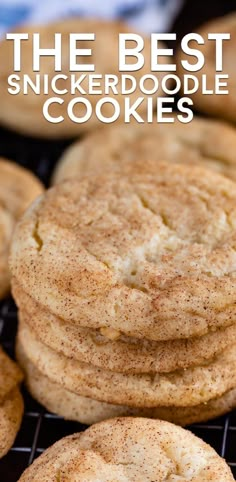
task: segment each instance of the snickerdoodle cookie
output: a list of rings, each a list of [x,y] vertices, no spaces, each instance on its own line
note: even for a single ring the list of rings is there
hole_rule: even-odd
[[[16,222],[30,204],[43,190],[41,183],[37,180],[35,176],[25,169],[14,163],[1,158],[0,161],[0,299],[9,291],[10,283],[10,278],[8,264],[9,248],[12,235]]]
[[[203,482],[232,482],[234,479],[230,470],[223,459],[208,445],[191,433],[181,428],[166,422],[140,418],[117,418],[94,425],[84,432],[64,438],[51,447],[42,455],[27,469],[18,482],[40,482],[44,481],[51,482],[57,481],[66,482],[74,482],[80,480],[112,482],[130,481],[135,482],[160,482],[164,480],[171,482],[176,480]]]
[[[217,330],[201,337],[196,337],[183,340],[154,341],[123,336],[118,336],[114,330],[94,330],[67,323],[44,309],[20,288],[20,285],[13,279],[13,297],[20,308],[19,313],[19,319],[33,330],[40,341],[55,351],[73,359],[91,364],[100,368],[123,373],[161,373],[203,364],[228,347],[232,346],[232,340],[236,339],[236,322],[231,326]]]
[[[236,122],[236,94],[235,90],[236,76],[234,61],[235,56],[236,38],[236,14],[234,12],[225,16],[211,20],[199,28],[196,33],[201,35],[205,41],[203,44],[197,43],[197,49],[201,51],[205,59],[205,64],[201,69],[193,73],[195,77],[199,80],[200,87],[195,93],[187,95],[193,99],[194,105],[198,111],[234,122]],[[216,46],[214,41],[208,39],[208,33],[218,34],[223,33],[229,33],[231,39],[223,41],[223,48],[222,63],[223,67],[222,71],[216,71]],[[221,95],[213,93],[213,94],[202,93],[201,84],[202,86],[202,76],[206,75],[206,80],[207,90],[215,92],[215,78],[217,74],[224,76],[228,76],[228,78],[221,78],[221,81],[227,85],[220,89],[229,92]],[[194,61],[179,48],[177,55],[177,74],[183,79],[184,75],[189,73],[180,62],[187,59],[190,63]],[[189,42],[189,47],[195,48],[196,41]]]
[[[5,208],[15,219],[19,218],[34,199],[42,193],[43,189],[41,182],[37,179],[33,173],[15,163],[0,157],[0,202]]]
[[[26,385],[32,396],[48,410],[70,420],[78,421],[89,425],[110,418],[117,416],[138,416],[162,419],[183,426],[197,422],[203,422],[220,416],[228,412],[236,407],[236,389],[232,389],[221,396],[199,405],[188,407],[165,407],[139,408],[110,404],[91,399],[77,394],[66,389],[63,386],[52,381],[39,370],[26,356],[22,348],[18,345],[17,355],[21,365],[24,368]]]
[[[21,70],[20,75],[22,80],[24,73],[34,80],[37,74],[33,69],[33,44],[32,37],[34,33],[40,33],[40,48],[55,48],[55,33],[62,34],[62,64],[61,71],[55,72],[55,59],[52,55],[41,57],[40,62],[40,79],[48,75],[48,95],[43,95],[43,85],[38,96],[31,88],[24,96],[23,81],[19,82],[21,90],[16,96],[8,92],[7,78],[13,73],[13,42],[3,40],[0,44],[1,67],[0,80],[2,86],[0,94],[0,122],[8,127],[25,134],[42,137],[51,138],[72,137],[83,131],[91,130],[96,126],[103,125],[95,113],[96,104],[105,97],[111,98],[120,108],[120,119],[124,119],[124,96],[121,92],[119,65],[119,33],[132,33],[130,27],[121,22],[110,21],[82,18],[71,18],[51,24],[31,26],[27,25],[17,30],[17,34],[28,32],[29,40],[22,42],[21,55]],[[76,64],[88,63],[94,65],[95,71],[83,72],[70,70],[70,34],[95,33],[95,41],[83,40],[76,42],[76,49],[91,49],[92,55],[76,57]],[[150,74],[150,38],[145,37],[143,53],[145,60],[144,66],[132,73],[138,84],[134,92],[128,95],[131,105],[141,97],[145,99],[136,110],[138,114],[146,113],[147,106],[145,100],[147,96],[139,89],[139,80],[142,76]],[[83,123],[71,120],[68,113],[69,102],[77,98],[89,102],[93,112],[91,118]],[[43,107],[46,100],[57,97],[63,103],[54,102],[49,109],[49,113],[52,118],[64,117],[59,122],[53,123],[46,120],[43,114]],[[106,75],[118,76],[117,93],[110,89],[107,95],[104,80]],[[101,107],[102,115],[106,118],[111,118],[114,113],[114,106],[107,102]],[[93,88],[98,93],[88,93],[90,83],[88,75],[97,75],[95,82],[101,82],[101,89]],[[85,106],[80,102],[73,110],[73,114],[78,118],[83,118],[87,111]],[[52,90],[51,82],[56,75],[64,76],[54,83],[57,94]],[[168,56],[160,56],[158,63],[169,64]],[[80,83],[80,87],[85,94],[76,88],[76,83],[82,75],[84,77]],[[153,82],[148,80],[145,84],[146,89],[153,88]],[[164,95],[161,86],[154,98]],[[127,43],[127,48],[133,48],[134,41],[130,40]],[[161,82],[164,72],[158,72],[158,78]],[[75,76],[74,81],[70,82],[73,75]],[[128,62],[133,63],[132,57]]]
[[[11,253],[11,274],[20,282],[22,289],[41,305],[64,320],[75,325],[95,329],[110,328],[129,336],[154,340],[166,340],[204,335],[219,328],[232,325],[236,318],[235,296],[236,292],[235,264],[236,218],[236,190],[233,182],[218,174],[199,167],[165,163],[160,163],[157,173],[155,163],[150,162],[136,170],[131,177],[111,174],[90,176],[79,181],[69,181],[52,188],[29,209],[19,223],[15,232]]]
[[[0,458],[4,456],[9,450],[13,444],[21,423],[23,412],[23,400],[19,390],[19,385],[23,379],[23,375],[20,369],[5,353],[0,346]]]
[[[100,129],[87,135],[84,139],[76,142],[65,151],[55,170],[53,181],[54,185],[68,178],[80,178],[85,174],[92,174],[106,171],[121,172],[132,171],[138,161],[145,162],[151,160],[158,162],[164,160],[175,163],[194,164],[208,167],[236,181],[236,129],[226,123],[210,119],[195,117],[189,124],[180,123],[176,118],[174,124],[150,124],[114,125]]]
[[[139,407],[173,406],[182,407],[195,406],[221,396],[236,386],[236,345],[234,344],[223,352],[205,364],[183,370],[179,370],[168,373],[142,374],[125,374],[97,368],[92,365],[74,360],[52,350],[41,343],[27,325],[21,323],[18,332],[18,344],[32,363],[49,378],[67,389],[80,395],[109,403]]]

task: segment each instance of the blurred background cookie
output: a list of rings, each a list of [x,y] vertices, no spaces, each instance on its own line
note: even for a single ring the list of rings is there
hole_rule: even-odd
[[[107,126],[89,134],[85,138],[74,143],[64,152],[55,170],[52,180],[54,184],[69,178],[79,178],[84,175],[108,171],[125,173],[131,171],[137,162],[144,167],[147,161],[165,161],[205,166],[218,172],[236,181],[236,129],[229,124],[211,119],[206,119],[196,116],[190,123],[184,124],[179,122],[175,118],[175,123],[159,124],[155,123],[146,125],[134,123],[128,126],[124,124]]]
[[[11,239],[16,222],[25,210],[34,199],[43,192],[43,187],[39,180],[30,172],[14,163],[1,158],[0,161],[0,299],[9,291],[10,285],[10,280],[8,264],[9,249]]]
[[[70,78],[60,80],[56,87],[60,89],[68,89],[68,93],[62,95],[63,105],[54,102],[50,107],[50,115],[57,118],[63,115],[65,121],[58,123],[51,123],[43,117],[43,106],[48,97],[56,97],[51,88],[50,83],[55,74],[55,59],[51,56],[41,58],[40,74],[43,80],[43,74],[49,75],[49,93],[47,98],[44,94],[36,95],[31,89],[25,96],[22,91],[16,95],[11,95],[7,90],[6,80],[12,72],[12,47],[11,42],[4,40],[0,43],[0,54],[4,61],[0,76],[3,87],[0,94],[0,123],[21,133],[38,137],[53,138],[72,137],[102,124],[98,119],[94,110],[96,103],[105,96],[98,94],[87,94],[86,99],[92,104],[93,114],[88,122],[78,123],[70,119],[67,112],[68,103],[77,96],[81,98],[81,93],[75,91],[75,95],[71,95],[71,87]],[[32,77],[34,76],[32,61],[33,50],[32,33],[36,31],[41,35],[41,48],[51,48],[55,47],[54,33],[62,33],[62,74],[70,77],[73,73],[78,79],[83,72],[70,72],[69,57],[69,34],[76,33],[86,33],[91,32],[96,35],[96,42],[89,41],[77,42],[77,48],[92,49],[92,55],[89,59],[91,64],[95,65],[94,74],[104,75],[108,74],[120,76],[119,69],[119,51],[118,47],[119,33],[129,33],[133,30],[124,23],[93,20],[78,18],[72,18],[57,23],[44,26],[26,26],[18,31],[18,33],[27,31],[29,38],[22,48],[22,66],[21,75],[26,74]],[[150,73],[150,38],[146,37],[143,54],[145,58],[144,67],[132,73],[137,81],[137,89],[129,95],[132,104],[140,97],[147,97],[140,90],[138,81],[142,76]],[[110,89],[109,96],[117,101],[121,110],[120,119],[124,121],[124,106],[123,97],[118,86],[118,94],[114,94]],[[105,103],[101,111],[105,117],[112,117],[115,108],[109,103]],[[80,103],[74,109],[74,116],[83,117],[86,113],[86,107]],[[146,103],[144,102],[135,110],[140,114],[146,111]],[[82,89],[88,90],[89,81],[85,79],[81,84]],[[160,63],[165,64],[169,62],[168,57],[160,56]],[[153,87],[152,81],[146,81],[145,88]],[[153,73],[160,79],[164,76],[164,72]],[[101,80],[101,87],[104,93],[104,80]],[[132,45],[132,41],[127,41],[127,48]],[[157,95],[163,95],[161,88]]]
[[[228,120],[234,123],[236,122],[236,100],[235,87],[236,77],[234,65],[234,59],[236,43],[236,13],[232,13],[218,19],[214,19],[200,27],[196,32],[202,36],[205,41],[203,45],[198,45],[198,49],[201,51],[205,58],[205,63],[203,67],[194,74],[200,82],[200,88],[196,93],[188,95],[193,99],[195,108],[200,112],[220,118]],[[201,93],[201,77],[206,74],[207,82],[207,89],[215,91],[215,78],[216,74],[215,59],[215,48],[212,42],[207,41],[208,32],[217,33],[230,33],[230,40],[225,40],[223,44],[223,70],[219,73],[222,75],[228,75],[227,85],[228,94],[224,95],[213,94],[209,95]],[[180,62],[189,58],[179,48],[177,55],[177,71],[180,78],[182,78],[186,72]],[[195,46],[194,40],[189,46]]]

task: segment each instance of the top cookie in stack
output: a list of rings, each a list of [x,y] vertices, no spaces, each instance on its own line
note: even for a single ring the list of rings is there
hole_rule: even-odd
[[[62,389],[80,403],[81,396],[109,404],[122,405],[135,409],[166,407],[171,412],[174,406],[191,412],[194,406],[201,420],[200,404],[209,403],[208,417],[216,399],[221,408],[219,412],[226,411],[226,398],[236,388],[235,301],[236,284],[235,279],[236,192],[234,183],[224,177],[202,168],[160,163],[157,173],[155,163],[137,164],[132,176],[112,175],[100,175],[63,183],[48,191],[46,195],[35,203],[19,223],[12,246],[11,263],[15,299],[20,309],[21,320],[18,338],[18,356],[29,375],[32,366],[56,388]],[[28,376],[28,383],[32,388],[32,377]]]

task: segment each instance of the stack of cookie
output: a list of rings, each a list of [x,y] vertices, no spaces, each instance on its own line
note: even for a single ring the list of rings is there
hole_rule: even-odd
[[[235,184],[225,177],[204,168],[160,162],[157,173],[156,163],[135,164],[132,176],[108,174],[86,177],[78,181],[67,181],[51,189],[32,206],[19,223],[15,233],[11,255],[11,268],[13,279],[13,294],[19,309],[20,322],[17,346],[18,358],[26,374],[27,385],[34,396],[49,409],[68,418],[88,423],[118,414],[131,414],[162,418],[183,424],[207,419],[223,413],[236,405],[236,279],[235,275],[236,205]]]
[[[13,444],[17,433],[20,427],[24,408],[23,401],[19,388],[19,385],[23,378],[23,374],[19,368],[5,353],[0,346],[0,458],[4,456],[9,451]]]

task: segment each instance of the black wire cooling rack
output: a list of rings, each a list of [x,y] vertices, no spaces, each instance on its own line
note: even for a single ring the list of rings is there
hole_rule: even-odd
[[[64,436],[84,430],[85,426],[78,423],[65,421],[61,418],[51,414],[46,411],[24,391],[25,405],[25,412],[21,429],[13,447],[6,457],[0,460],[0,482],[16,482],[26,467],[49,446]],[[41,178],[44,183],[48,185],[53,167],[56,161],[66,146],[66,143],[50,142],[41,142],[15,135],[6,131],[0,130],[0,155],[16,161],[20,164],[30,169]],[[227,416],[217,419],[206,424],[197,424],[190,427],[193,432],[214,447],[217,452],[226,459],[236,478],[236,411]],[[0,342],[10,355],[14,357],[14,342],[17,324],[16,306],[10,297],[0,304]]]

